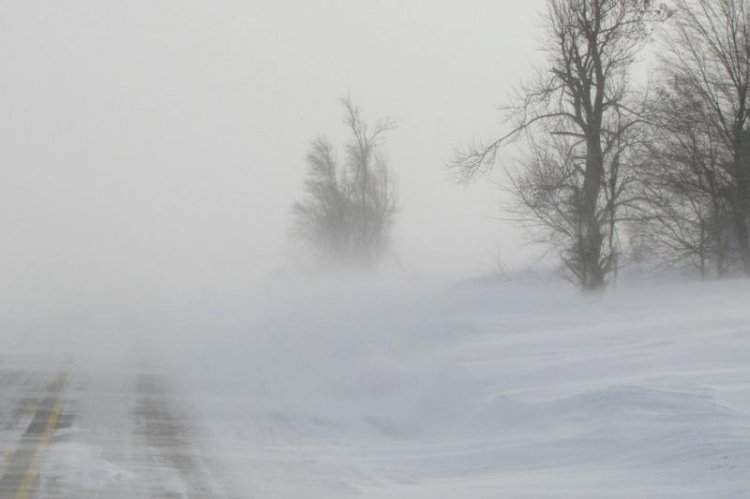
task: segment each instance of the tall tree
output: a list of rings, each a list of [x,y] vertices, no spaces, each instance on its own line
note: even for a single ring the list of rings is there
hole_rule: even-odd
[[[746,0],[675,0],[674,23],[663,52],[662,65],[671,80],[678,83],[691,98],[694,111],[694,119],[705,125],[722,144],[718,151],[720,171],[716,174],[728,177],[729,185],[727,196],[733,233],[733,244],[737,249],[744,272],[750,276],[750,237],[748,225],[750,221],[750,77],[750,2]]]
[[[556,236],[550,240],[562,246],[564,260],[574,279],[585,289],[596,289],[604,286],[606,273],[614,267],[616,253],[607,249],[607,243],[613,241],[617,206],[622,190],[621,168],[627,152],[628,135],[639,120],[627,104],[631,94],[629,87],[629,72],[636,54],[647,34],[647,21],[653,11],[649,0],[548,0],[545,47],[548,54],[547,67],[538,72],[537,78],[519,91],[517,104],[509,108],[510,132],[491,143],[459,152],[452,165],[468,178],[493,166],[498,151],[504,144],[519,136],[530,138],[531,159],[523,163],[513,182],[517,196],[529,219],[538,222]]]
[[[732,231],[730,202],[732,179],[724,167],[728,157],[718,130],[707,121],[701,100],[695,93],[691,85],[686,85],[667,68],[658,70],[658,86],[647,101],[647,110],[643,117],[648,125],[648,139],[643,141],[641,154],[635,163],[637,200],[629,206],[640,241],[647,246],[665,262],[670,265],[687,263],[698,268],[703,279],[710,275],[712,263],[716,276],[726,275],[730,264],[729,247]]]

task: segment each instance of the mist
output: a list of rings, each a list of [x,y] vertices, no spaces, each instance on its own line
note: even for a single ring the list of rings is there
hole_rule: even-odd
[[[400,124],[384,148],[399,177],[402,205],[395,236],[395,250],[408,271],[446,278],[482,272],[499,250],[505,260],[517,262],[519,245],[504,242],[514,229],[490,219],[497,214],[497,189],[487,185],[456,186],[442,166],[457,142],[482,134],[497,119],[488,103],[498,101],[536,50],[533,43],[516,44],[533,26],[533,2],[509,14],[496,2],[475,2],[468,8],[459,2],[318,3],[284,2],[271,5],[235,2],[208,5],[202,2],[129,2],[125,6],[78,2],[66,4],[4,4],[1,56],[5,70],[1,92],[7,119],[3,121],[1,221],[5,234],[2,250],[4,295],[15,301],[24,295],[43,304],[57,297],[90,299],[159,292],[251,287],[288,268],[290,206],[302,186],[307,145],[319,134],[337,138],[344,134],[337,100],[348,94],[372,116],[388,115]],[[497,47],[517,45],[512,54],[497,53]]]
[[[0,488],[0,497],[353,498],[738,498],[750,489],[750,391],[747,383],[750,255],[742,240],[750,204],[741,175],[750,160],[743,155],[750,114],[728,146],[709,111],[707,83],[693,77],[712,57],[683,58],[695,1],[639,4],[611,0],[502,2],[486,0],[159,1],[0,2],[0,229]],[[616,50],[585,38],[590,15],[612,23]],[[601,76],[589,61],[575,68],[569,54],[593,54],[616,68]],[[746,0],[710,0],[707,4],[750,12]],[[609,93],[593,111],[580,104],[598,90]]]

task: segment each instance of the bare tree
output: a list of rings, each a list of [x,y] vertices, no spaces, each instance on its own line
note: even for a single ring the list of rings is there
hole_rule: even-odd
[[[344,121],[351,136],[345,147],[345,163],[341,166],[334,155],[332,144],[323,138],[314,141],[307,156],[308,171],[305,183],[305,199],[293,205],[294,222],[292,234],[307,244],[319,258],[330,262],[363,265],[368,266],[378,261],[387,251],[391,242],[390,236],[397,208],[396,180],[380,152],[383,135],[394,127],[390,121],[384,120],[371,127],[364,120],[359,109],[348,99],[344,99],[345,117]]]
[[[649,99],[645,118],[649,125],[648,140],[644,141],[640,158],[636,163],[638,196],[630,208],[636,223],[634,228],[643,243],[647,243],[662,261],[671,264],[687,263],[698,268],[703,279],[709,275],[709,264],[714,263],[716,275],[721,276],[728,272],[731,210],[730,198],[732,179],[723,166],[728,160],[723,142],[717,131],[705,118],[702,102],[689,85],[685,85],[667,69],[661,75],[658,91]]]
[[[320,138],[314,141],[306,158],[308,166],[307,178],[305,182],[306,199],[293,205],[293,210],[295,218],[294,235],[305,241],[322,257],[340,259],[351,253],[349,202],[348,183],[345,177],[345,172],[340,172],[333,154],[332,145],[324,139]]]
[[[377,260],[385,251],[390,243],[390,232],[397,205],[397,197],[395,180],[378,148],[385,133],[394,128],[394,124],[388,120],[381,120],[371,127],[363,119],[360,109],[348,97],[342,100],[346,112],[345,123],[351,135],[351,140],[346,146],[347,170],[350,178],[349,193],[351,208],[355,215],[352,229],[354,252],[365,261]]]
[[[528,137],[531,153],[513,182],[517,195],[529,218],[552,230],[551,242],[563,246],[563,259],[575,280],[585,289],[595,289],[604,286],[606,273],[614,267],[616,260],[614,248],[617,205],[623,191],[621,172],[629,141],[626,137],[640,120],[627,104],[632,94],[629,88],[629,72],[636,53],[647,36],[647,21],[655,12],[649,0],[548,0],[547,37],[548,67],[518,93],[518,105],[508,108],[512,131],[487,145],[473,147],[458,153],[452,164],[466,179],[493,166],[499,149],[509,141],[520,136]]]
[[[695,119],[710,129],[710,133],[719,141],[720,148],[717,152],[718,168],[714,174],[728,179],[729,185],[727,193],[728,213],[733,226],[732,243],[737,249],[745,273],[750,276],[750,236],[748,229],[750,210],[750,107],[749,97],[750,77],[750,6],[748,0],[675,0],[673,29],[669,33],[663,53],[662,64],[671,77],[691,96]]]

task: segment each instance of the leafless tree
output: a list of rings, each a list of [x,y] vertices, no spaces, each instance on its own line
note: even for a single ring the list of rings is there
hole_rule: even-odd
[[[451,165],[467,179],[492,167],[499,149],[509,141],[522,136],[530,139],[530,155],[513,182],[517,195],[529,218],[550,229],[551,242],[561,245],[563,259],[575,280],[585,289],[595,289],[604,286],[606,273],[616,265],[616,255],[614,251],[616,211],[623,190],[622,169],[629,141],[626,137],[639,122],[638,114],[628,106],[632,93],[629,87],[629,71],[638,50],[648,35],[648,19],[658,13],[649,0],[548,0],[545,48],[548,54],[548,67],[539,72],[535,80],[521,89],[515,106],[508,108],[511,131],[490,143],[459,152]]]
[[[736,248],[745,273],[750,275],[750,236],[748,232],[750,209],[750,103],[748,103],[750,79],[750,2],[746,0],[675,0],[674,22],[666,40],[661,63],[665,70],[691,97],[694,110],[691,116],[709,129],[718,142],[716,177],[725,177],[729,182],[727,193],[728,212],[716,215],[723,217],[729,216],[733,228],[732,245]],[[714,153],[708,149],[701,154]]]
[[[720,136],[705,118],[702,104],[691,87],[683,84],[667,67],[662,73],[658,89],[649,100],[645,119],[648,123],[648,140],[643,141],[639,160],[635,162],[638,194],[635,201],[629,208],[636,222],[633,228],[639,235],[641,242],[647,244],[665,263],[695,265],[703,278],[708,277],[710,264],[714,262],[716,275],[721,276],[727,274],[729,263],[729,246],[731,231],[731,177],[724,168],[728,158]]]
[[[368,266],[378,261],[387,251],[391,242],[390,236],[397,208],[396,180],[393,173],[388,167],[380,151],[384,134],[393,128],[393,124],[385,119],[371,127],[365,122],[359,109],[347,98],[342,101],[345,111],[345,122],[351,138],[345,145],[345,161],[342,165],[337,161],[331,143],[322,138],[314,141],[307,156],[308,171],[305,183],[305,199],[293,205],[294,222],[292,234],[306,243],[322,259],[332,262]]]
[[[353,218],[352,236],[355,254],[365,261],[377,260],[386,250],[390,242],[390,232],[397,206],[397,196],[395,179],[379,150],[382,138],[385,133],[394,128],[394,124],[388,120],[381,120],[371,127],[363,119],[360,109],[352,103],[348,97],[342,100],[345,110],[345,123],[351,135],[351,140],[346,146],[347,171],[350,181],[348,189]]]
[[[306,196],[305,200],[294,204],[293,209],[295,220],[293,234],[306,242],[323,256],[341,259],[350,252],[349,217],[349,193],[346,192],[348,183],[344,173],[340,172],[334,157],[331,143],[319,137],[312,145],[307,157],[308,171],[305,186]]]

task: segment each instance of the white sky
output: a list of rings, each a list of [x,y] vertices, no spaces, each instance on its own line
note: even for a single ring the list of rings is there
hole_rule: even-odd
[[[0,268],[6,286],[16,292],[87,287],[98,292],[154,286],[206,286],[222,282],[255,280],[283,268],[291,204],[300,195],[308,143],[318,135],[326,135],[338,145],[344,138],[338,99],[348,92],[370,118],[388,115],[401,123],[388,139],[386,154],[400,178],[401,211],[394,248],[409,271],[447,277],[485,271],[497,250],[507,263],[522,261],[526,252],[518,229],[497,220],[500,192],[485,178],[467,187],[453,184],[443,166],[455,147],[499,132],[499,115],[494,108],[530,69],[531,59],[538,58],[536,27],[543,0],[516,2],[495,0],[247,1],[0,1],[0,125],[0,229]]]

